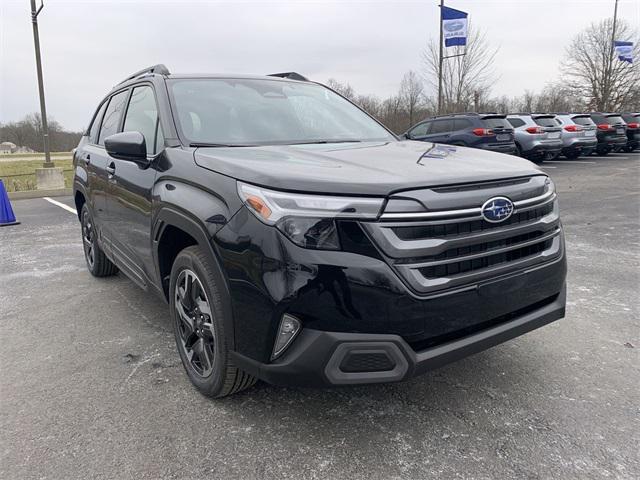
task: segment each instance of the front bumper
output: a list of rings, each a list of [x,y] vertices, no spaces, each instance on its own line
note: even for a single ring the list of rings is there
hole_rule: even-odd
[[[354,231],[340,230],[344,251],[324,251],[304,249],[293,244],[275,228],[264,225],[243,207],[214,238],[228,281],[233,313],[233,354],[236,365],[267,382],[295,385],[323,385],[400,380],[489,347],[563,316],[566,261],[563,237],[556,237],[560,244],[558,253],[543,263],[527,266],[444,291],[427,294],[412,291],[395,270],[374,249],[366,247],[367,237]],[[390,370],[340,373],[343,356],[361,348],[377,350],[379,359],[386,355],[394,361]],[[274,361],[270,359],[279,322],[285,313],[297,317],[304,328],[283,355]]]
[[[332,332],[305,329],[282,358],[271,364],[258,362],[237,353],[232,354],[235,363],[245,371],[269,383],[280,385],[305,386],[310,387],[402,381],[479,352],[543,326],[563,317],[565,312],[566,288],[563,284],[560,293],[510,319],[474,333],[436,346],[416,351],[399,335]]]

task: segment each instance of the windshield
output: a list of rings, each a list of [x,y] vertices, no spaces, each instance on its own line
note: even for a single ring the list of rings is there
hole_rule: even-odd
[[[177,79],[168,81],[180,131],[190,144],[209,144],[233,146],[340,142],[355,141],[391,141],[395,138],[384,128],[369,116],[346,100],[323,86],[305,83],[251,79]]]

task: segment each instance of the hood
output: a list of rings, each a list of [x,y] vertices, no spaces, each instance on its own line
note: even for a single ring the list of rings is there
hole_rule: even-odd
[[[200,147],[194,153],[196,163],[203,168],[249,183],[275,189],[302,192],[372,195],[385,195],[401,190],[537,175],[543,173],[530,162],[514,156],[469,148],[412,141],[393,142],[246,147]]]

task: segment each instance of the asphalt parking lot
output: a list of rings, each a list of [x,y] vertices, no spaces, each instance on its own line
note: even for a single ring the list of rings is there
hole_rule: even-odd
[[[77,218],[70,212],[43,199],[14,201],[13,206],[21,226],[0,228],[0,479],[195,479],[206,478],[239,479],[286,478],[324,479],[517,478],[640,478],[640,153],[545,163],[543,167],[557,183],[568,246],[569,272],[568,317],[510,342],[405,383],[321,390],[282,388],[261,384],[233,397],[213,401],[199,395],[185,376],[174,343],[167,306],[155,297],[144,293],[122,275],[105,279],[92,278],[85,267]],[[71,206],[71,198],[54,199]]]

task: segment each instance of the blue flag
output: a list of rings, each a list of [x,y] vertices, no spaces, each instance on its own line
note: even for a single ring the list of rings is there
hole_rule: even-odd
[[[617,56],[620,61],[625,61],[631,63],[633,61],[632,57],[633,43],[628,41],[614,41],[614,49]]]
[[[465,46],[467,37],[468,13],[448,7],[442,7],[441,12],[441,18],[445,47],[456,46]]]

